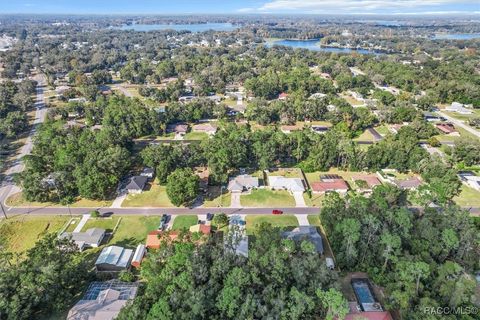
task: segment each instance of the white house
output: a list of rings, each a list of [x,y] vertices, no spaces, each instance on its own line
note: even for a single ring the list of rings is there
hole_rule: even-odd
[[[472,111],[466,108],[467,107],[466,105],[456,102],[454,102],[451,104],[452,105],[445,108],[445,111],[449,111],[454,112],[461,114],[472,114]],[[471,107],[472,106],[467,106],[469,107]]]
[[[269,176],[268,179],[269,187],[275,190],[287,190],[293,193],[296,192],[304,192],[305,188],[302,179],[298,178],[286,178],[282,176]]]

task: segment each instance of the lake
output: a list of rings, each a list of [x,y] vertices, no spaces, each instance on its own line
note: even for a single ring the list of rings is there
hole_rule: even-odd
[[[480,38],[480,33],[474,33],[466,34],[468,33],[465,33],[461,34],[435,34],[435,36],[433,36],[433,39],[438,40],[467,40]]]
[[[372,50],[360,49],[341,48],[331,47],[324,47],[320,46],[320,39],[300,40],[295,40],[285,39],[283,40],[278,40],[273,42],[267,43],[267,47],[270,47],[278,45],[296,48],[306,49],[314,51],[330,52],[341,53],[349,53],[356,52],[362,54],[383,54]]]
[[[204,24],[138,24],[124,25],[115,29],[123,30],[146,31],[169,30],[181,31],[202,32],[210,30],[219,31],[231,31],[235,30],[239,27],[230,23],[206,23]]]

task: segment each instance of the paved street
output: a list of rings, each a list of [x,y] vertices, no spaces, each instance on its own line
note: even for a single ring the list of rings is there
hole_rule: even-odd
[[[33,147],[33,141],[32,139],[35,134],[38,125],[44,121],[47,111],[45,107],[44,94],[44,87],[46,83],[45,77],[42,75],[38,75],[33,78],[37,81],[37,95],[35,105],[36,110],[32,128],[26,141],[16,158],[8,169],[4,170],[6,175],[0,187],[0,200],[3,205],[9,195],[20,191],[20,188],[15,185],[13,181],[13,174],[20,172],[24,169],[22,158],[30,153]]]

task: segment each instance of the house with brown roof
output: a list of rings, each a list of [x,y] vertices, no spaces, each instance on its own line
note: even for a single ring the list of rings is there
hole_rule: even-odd
[[[186,124],[169,124],[166,129],[167,133],[174,133],[178,135],[185,135],[188,131],[188,125]]]
[[[209,235],[211,232],[211,225],[203,224],[203,223],[201,224],[197,224],[190,227],[189,230],[192,233],[201,233],[205,235]]]
[[[287,99],[289,95],[287,93],[283,92],[279,94],[278,99],[279,100],[285,100]]]
[[[440,124],[436,124],[436,128],[441,132],[444,134],[451,135],[459,135],[459,134],[454,125],[450,123],[438,123]]]
[[[358,176],[352,177],[353,182],[355,183],[358,189],[356,190],[363,192],[371,192],[377,186],[382,185],[382,184],[378,178],[374,175],[360,175]]]
[[[205,133],[211,136],[215,134],[217,130],[217,125],[209,122],[205,122],[207,123],[200,123],[193,126],[192,129],[193,132],[200,132]]]
[[[412,190],[416,190],[422,183],[422,181],[417,177],[413,177],[402,180],[395,180],[395,184],[400,188],[403,189]]]
[[[159,249],[160,247],[161,242],[160,238],[164,233],[168,234],[169,240],[172,241],[178,238],[179,234],[177,231],[171,231],[165,232],[160,230],[156,230],[149,233],[148,233],[146,241],[146,248],[149,249]]]
[[[326,175],[319,176],[321,181],[311,183],[311,188],[313,193],[324,194],[328,192],[336,192],[341,194],[345,194],[349,191],[349,186],[343,178],[338,175],[334,174],[330,174]]]

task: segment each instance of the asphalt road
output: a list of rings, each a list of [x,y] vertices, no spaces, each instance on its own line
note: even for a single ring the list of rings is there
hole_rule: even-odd
[[[35,135],[38,125],[44,121],[47,111],[45,106],[44,89],[46,82],[44,75],[38,75],[34,77],[37,82],[35,108],[36,108],[35,117],[32,128],[27,139],[16,158],[5,172],[5,178],[0,187],[0,202],[3,204],[10,194],[15,193],[20,191],[20,188],[13,183],[13,174],[23,171],[24,167],[22,159],[24,156],[30,154],[33,147],[33,136]]]

